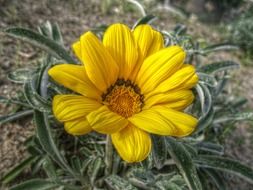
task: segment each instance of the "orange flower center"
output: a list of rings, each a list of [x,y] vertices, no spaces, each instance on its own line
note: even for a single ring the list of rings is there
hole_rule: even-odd
[[[140,112],[143,105],[144,96],[140,93],[140,88],[136,85],[135,85],[129,80],[126,81],[122,79],[118,79],[116,83],[108,88],[106,93],[102,95],[103,103],[108,106],[109,109],[114,112],[126,118],[130,117],[136,113]]]

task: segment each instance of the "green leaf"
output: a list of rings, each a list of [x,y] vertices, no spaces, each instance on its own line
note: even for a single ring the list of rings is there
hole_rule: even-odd
[[[105,181],[106,183],[111,190],[138,190],[138,189],[134,187],[131,183],[124,179],[116,175],[111,175],[109,176],[105,179]]]
[[[51,39],[44,36],[36,32],[35,32],[28,29],[15,27],[13,28],[9,28],[4,31],[7,35],[17,38],[32,44],[46,51],[50,54],[62,59],[69,63],[75,63],[75,61],[69,54],[62,46],[55,42]]]
[[[239,108],[243,106],[248,102],[247,98],[243,97],[237,97],[235,100],[231,101],[231,105],[230,106],[234,108],[235,110],[235,108]]]
[[[45,161],[45,157],[41,157],[34,163],[33,164],[31,168],[31,172],[30,175],[33,176],[34,176],[40,172],[42,171],[43,164]]]
[[[104,164],[101,158],[102,157],[100,157],[96,158],[96,159],[92,161],[88,167],[88,174],[90,178],[90,182],[93,186],[94,184],[94,183],[98,176],[100,171],[104,168]]]
[[[145,189],[147,189],[144,187],[155,187],[155,183],[156,181],[155,177],[157,177],[152,173],[151,169],[148,169],[144,167],[133,167],[127,171],[127,178],[129,182],[133,185],[138,188]]]
[[[16,113],[3,116],[0,116],[0,125],[5,123],[14,121],[21,118],[28,116],[33,114],[33,110],[23,110],[25,111],[21,111]]]
[[[216,44],[206,47],[203,49],[202,50],[204,54],[212,53],[213,52],[222,51],[227,50],[225,51],[232,50],[237,50],[239,49],[238,46],[232,44],[226,43],[222,43],[220,44]]]
[[[0,103],[10,104],[14,104],[26,107],[33,108],[25,102],[22,101],[18,99],[13,99],[1,96],[0,97]]]
[[[13,82],[22,84],[26,82],[31,79],[36,72],[37,70],[37,68],[21,68],[23,69],[18,69],[9,73],[8,75],[8,79],[12,81]]]
[[[52,24],[52,35],[54,40],[63,46],[63,38],[58,24],[57,23],[53,23],[55,24]]]
[[[81,158],[75,155],[73,156],[72,156],[70,160],[72,168],[76,171],[76,172],[81,173],[82,169],[82,163],[80,159]]]
[[[227,60],[228,61],[213,62],[215,63],[208,64],[203,66],[198,69],[198,71],[209,74],[218,72],[223,71],[225,71],[231,69],[237,69],[239,68],[239,64],[233,61]]]
[[[203,151],[211,153],[220,155],[224,154],[224,149],[222,145],[221,147],[221,145],[209,142],[202,141],[202,142],[197,143],[196,145],[197,149]]]
[[[152,155],[154,162],[155,166],[159,169],[161,169],[164,165],[165,160],[166,162],[167,156],[167,146],[165,137],[161,136],[152,135],[152,140],[153,144]]]
[[[195,89],[196,89],[196,90],[198,94],[199,99],[201,107],[201,111],[202,113],[200,118],[202,118],[206,117],[212,108],[212,98],[211,94],[209,90],[204,84],[198,83]]]
[[[138,25],[145,24],[149,24],[153,22],[157,17],[153,15],[148,15],[144,16],[143,18],[141,18],[134,24],[133,29],[137,27]]]
[[[219,174],[219,173],[212,169],[206,169],[208,168],[204,169],[204,172],[209,176],[209,180],[210,178],[216,186],[218,190],[225,190],[227,189],[223,179],[222,178]]]
[[[242,112],[240,113],[230,114],[220,117],[219,117],[214,120],[214,124],[224,123],[228,122],[241,121],[250,120],[248,121],[253,121],[253,112]]]
[[[198,168],[197,172],[198,170],[198,175],[202,184],[202,187],[205,187],[205,189],[209,189],[207,188],[210,187],[210,180],[208,178],[206,173],[203,172],[205,171],[201,171],[204,169]]]
[[[187,27],[185,25],[181,24],[177,24],[174,29],[175,35],[182,35],[186,34],[187,30]]]
[[[198,123],[197,130],[193,133],[198,133],[204,130],[213,123],[213,120],[215,113],[213,109],[212,107],[208,114],[204,117],[200,118]]]
[[[36,159],[37,161],[37,157],[31,156],[24,160],[12,169],[6,174],[5,174],[1,180],[3,184],[6,184],[14,180],[22,171],[28,167],[34,162],[35,162]]]
[[[35,75],[32,80],[28,81],[24,86],[24,94],[27,101],[33,108],[33,109],[38,110],[42,112],[49,112],[51,111],[51,107],[50,103],[38,94],[36,90],[37,83],[38,77],[38,75]]]
[[[80,171],[82,175],[87,175],[86,172],[87,171],[89,166],[92,162],[93,160],[92,159],[94,158],[86,158],[88,159],[84,159],[82,163],[82,167]]]
[[[17,185],[10,188],[10,190],[51,190],[57,187],[58,187],[60,186],[48,180],[44,179],[31,179],[33,180],[24,181],[26,182]]]
[[[169,148],[168,149],[170,155],[175,162],[177,166],[184,178],[190,190],[201,190],[202,188],[201,183],[198,176],[197,171],[194,164],[190,154],[189,153],[185,148],[181,142],[177,142],[174,138],[167,137],[166,140],[167,143]]]
[[[162,176],[162,180],[161,178],[160,180],[156,182],[156,186],[160,189],[158,190],[186,190],[187,188],[186,184],[184,180],[181,175],[176,174],[172,175],[166,175],[166,174]]]
[[[45,36],[48,37],[63,46],[63,40],[59,27],[57,23],[50,23],[48,20],[47,22],[38,28],[40,33]]]
[[[51,131],[50,125],[48,120],[48,116],[44,113],[38,112],[40,111],[35,111],[34,116],[34,121],[36,125],[38,138],[43,148],[53,160],[55,160],[62,168],[66,170],[75,177],[77,177],[77,175],[73,171],[68,165],[65,159],[60,153],[54,141]]]
[[[240,162],[226,158],[218,156],[214,156],[202,155],[197,158],[194,161],[199,167],[204,168],[211,168],[217,170],[231,173],[236,175],[244,179],[253,184],[253,169],[252,169],[249,167],[240,163]]]
[[[44,150],[50,155],[54,158],[61,160],[64,160],[57,147],[53,139],[53,137],[51,131],[49,122],[46,115],[40,112],[36,111],[35,112],[34,117],[34,121],[36,126],[38,138]]]
[[[48,178],[52,179],[53,181],[57,181],[57,174],[55,166],[52,161],[48,156],[46,156],[43,163],[43,168],[46,173]]]
[[[95,33],[105,32],[108,27],[108,25],[100,25],[98,26],[90,29],[90,31],[91,31]]]
[[[206,85],[210,86],[211,87],[215,87],[218,83],[214,76],[207,74],[199,72],[197,74],[199,78],[199,81],[205,84]]]

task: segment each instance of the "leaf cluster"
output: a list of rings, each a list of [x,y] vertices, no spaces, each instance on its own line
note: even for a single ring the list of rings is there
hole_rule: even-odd
[[[245,51],[248,56],[252,58],[253,50],[253,21],[252,23],[253,15],[253,6],[250,6],[245,12],[241,14],[239,18],[234,21],[231,28],[231,38],[234,43],[236,43]]]
[[[14,71],[9,74],[9,79],[14,82],[23,85],[23,93],[15,98],[9,99],[0,96],[0,102],[16,104],[22,107],[22,111],[9,115],[0,117],[1,124],[29,115],[33,116],[33,120],[36,127],[35,134],[26,141],[26,146],[30,156],[18,164],[1,179],[2,185],[12,184],[25,169],[30,168],[30,178],[21,183],[10,187],[11,190],[61,189],[72,190],[90,189],[105,190],[109,189],[116,190],[126,189],[131,190],[139,189],[150,190],[199,190],[212,188],[221,189],[226,189],[226,183],[224,179],[223,172],[231,173],[253,183],[253,170],[247,166],[224,155],[224,149],[221,143],[225,133],[230,130],[235,122],[243,120],[252,120],[253,112],[243,112],[242,107],[247,101],[243,98],[235,98],[226,91],[230,70],[238,68],[239,64],[229,60],[224,60],[217,62],[203,63],[202,58],[219,51],[237,50],[237,47],[231,44],[218,44],[202,47],[187,34],[187,27],[178,24],[173,31],[162,31],[167,46],[174,44],[181,45],[188,52],[187,62],[195,65],[200,80],[194,91],[197,99],[187,111],[199,118],[199,123],[195,132],[189,137],[178,139],[171,137],[164,137],[152,135],[153,145],[152,153],[144,162],[133,164],[128,164],[121,160],[115,151],[112,152],[112,164],[109,169],[105,159],[106,153],[106,145],[105,136],[95,133],[91,133],[85,136],[75,137],[65,134],[62,125],[55,120],[52,114],[51,107],[52,98],[56,94],[73,93],[51,81],[47,73],[48,69],[54,65],[63,62],[77,64],[63,46],[63,40],[58,26],[48,22],[39,28],[39,32],[21,28],[12,28],[4,30],[7,35],[26,41],[45,50],[46,54],[36,67],[27,69],[23,68]],[[139,20],[134,26],[150,22],[155,18],[149,15]],[[102,34],[106,27],[104,26],[93,30],[98,36]]]

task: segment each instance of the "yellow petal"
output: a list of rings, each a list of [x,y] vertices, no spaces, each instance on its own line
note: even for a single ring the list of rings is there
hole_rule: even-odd
[[[173,90],[181,90],[190,89],[196,85],[198,81],[198,77],[195,70],[194,66],[185,64],[183,67],[170,77],[165,81],[160,84],[152,93],[162,93],[167,92]]]
[[[64,123],[64,127],[67,132],[68,133],[74,135],[83,135],[88,133],[92,130],[87,120],[85,119],[87,118],[78,118],[74,120],[67,121]]]
[[[78,41],[72,44],[72,49],[73,49],[75,54],[81,62],[82,60],[82,56],[81,45],[80,41]]]
[[[197,119],[192,116],[179,111],[173,110],[164,106],[156,106],[146,110],[144,110],[130,118],[127,119],[137,127],[145,131],[156,134],[161,135],[168,135],[172,136],[181,137],[186,136],[193,132],[197,124]]]
[[[73,49],[75,54],[78,58],[81,62],[82,61],[81,46],[81,45],[80,41],[78,41],[72,44],[72,49]]]
[[[117,151],[122,158],[124,160],[130,163],[135,162],[140,162],[144,160],[149,154],[151,149],[151,139],[149,135],[147,133],[131,124],[129,125],[119,132],[115,133],[111,135],[112,139],[112,141]]]
[[[91,126],[93,130],[94,130],[100,133],[107,134],[111,134],[119,131],[123,129],[128,124],[128,120],[121,116],[111,111],[106,107],[108,106],[103,106],[101,107],[95,111],[91,112],[88,116],[87,114],[87,119]]]
[[[164,42],[163,37],[160,32],[158,32],[155,30],[149,25],[139,25],[134,29],[133,33],[135,40],[139,46],[140,52],[138,59],[138,60],[130,77],[131,81],[135,81],[137,75],[143,62],[144,58],[149,56],[155,53],[164,47]]]
[[[106,31],[103,38],[103,43],[119,66],[119,78],[121,78],[128,79],[135,65],[138,58],[138,47],[136,42],[130,30],[126,25],[120,24],[112,24]]]
[[[69,89],[70,89],[85,96],[97,99],[100,99],[100,95],[103,93],[97,89],[94,85],[89,79],[86,73],[85,68],[84,66],[75,65],[67,64],[61,64],[53,67],[48,71],[48,73],[55,81]]]
[[[55,95],[53,99],[53,112],[55,116],[59,121],[64,122],[62,121],[67,121],[82,117],[83,119],[89,113],[101,107],[101,104],[94,100],[87,98],[83,96],[73,95]]]
[[[133,32],[135,39],[137,42],[140,48],[140,51],[143,56],[143,57],[147,57],[152,54],[156,52],[164,47],[164,42],[163,37],[160,32],[158,32],[155,30],[149,25],[140,25],[136,27]]]
[[[175,72],[181,67],[185,58],[185,53],[181,47],[177,46],[172,46],[161,50],[145,59],[141,67],[136,80],[137,83],[141,89],[142,93],[146,94],[147,93],[151,91]]]
[[[158,105],[162,105],[167,107],[170,108],[178,110],[183,110],[187,107],[193,102],[194,98],[193,92],[190,90],[181,90],[179,91],[174,91],[166,93],[160,93],[150,97],[145,100],[145,105],[143,109],[148,109],[153,106]]]
[[[118,77],[118,74],[119,70],[118,66],[110,54],[100,41],[93,33],[89,32],[88,32],[81,36],[80,40],[81,46],[81,50],[82,62],[84,63],[88,77],[95,85],[98,89],[104,92],[110,85],[114,84]]]

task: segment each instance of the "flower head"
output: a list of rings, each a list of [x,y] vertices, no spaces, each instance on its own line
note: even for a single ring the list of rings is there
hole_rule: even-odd
[[[60,121],[64,123],[65,130],[69,133],[75,135],[82,135],[88,133],[93,130],[101,133],[110,135],[115,148],[121,157],[128,162],[138,162],[144,160],[148,155],[151,149],[151,139],[149,133],[161,135],[166,135],[178,137],[182,137],[188,135],[193,132],[197,123],[197,119],[190,115],[183,112],[184,109],[191,104],[194,98],[191,88],[197,83],[198,79],[194,67],[188,64],[184,64],[184,60],[186,55],[182,47],[176,46],[164,47],[164,42],[161,34],[148,25],[141,25],[137,27],[132,31],[126,26],[122,24],[113,24],[106,31],[101,42],[93,33],[89,32],[82,35],[79,41],[73,44],[73,49],[76,55],[83,64],[81,65],[63,64],[55,66],[49,70],[49,74],[54,80],[78,94],[56,95],[53,100],[53,111],[56,118]]]

